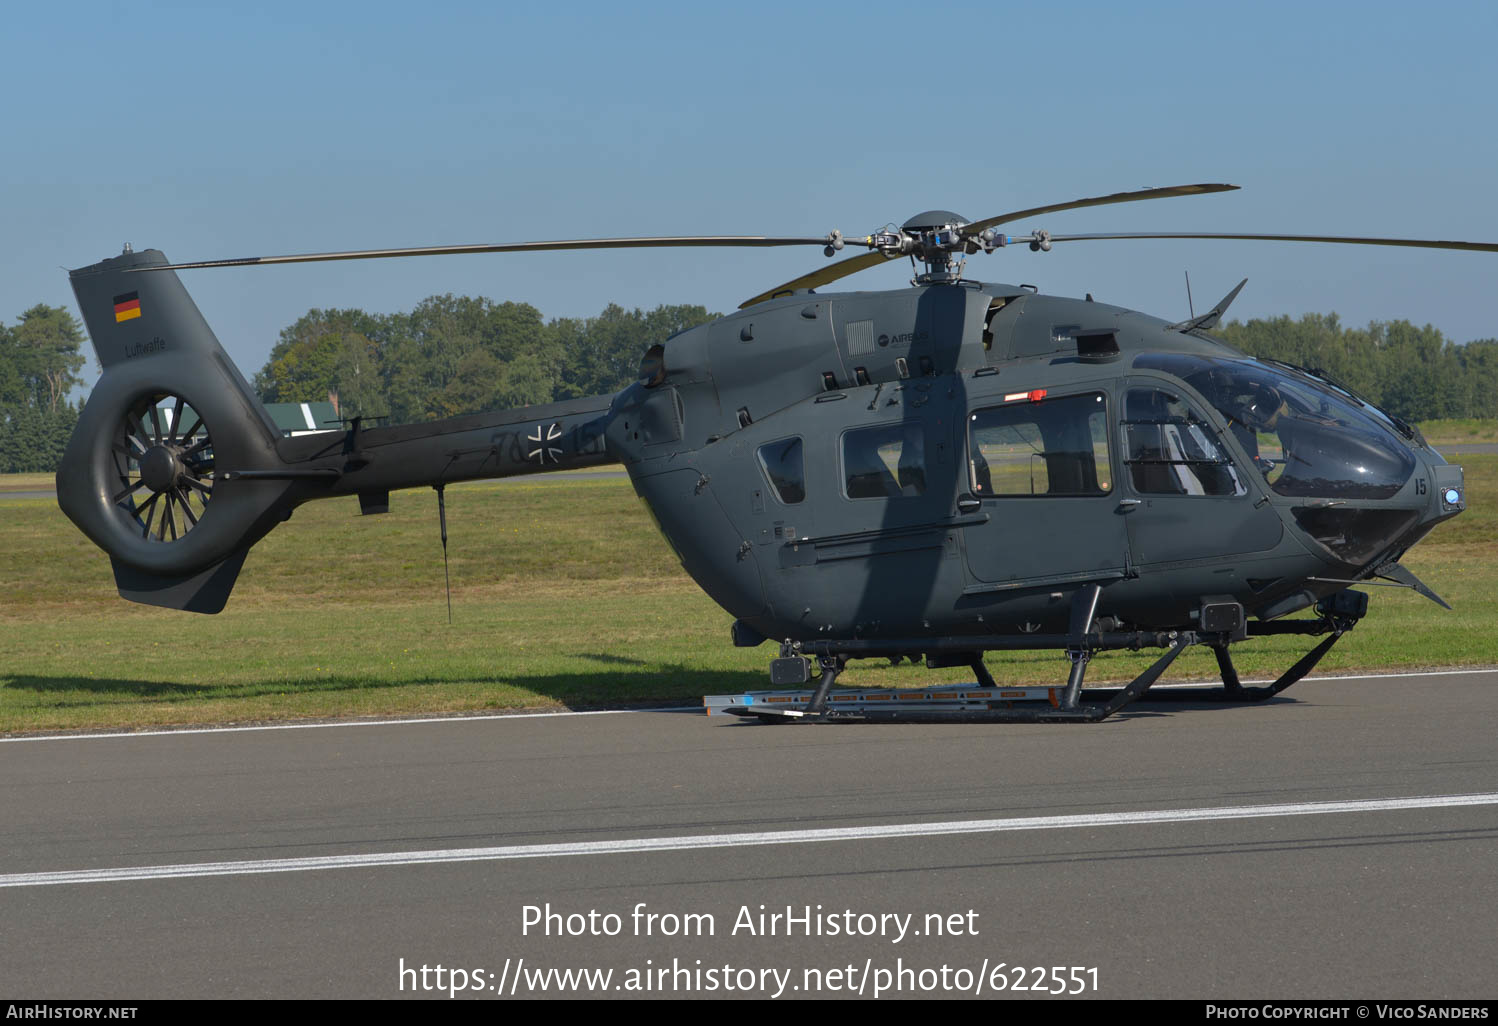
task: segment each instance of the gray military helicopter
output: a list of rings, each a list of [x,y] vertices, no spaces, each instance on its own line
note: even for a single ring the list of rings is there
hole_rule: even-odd
[[[307,501],[356,494],[364,514],[386,512],[391,489],[434,487],[465,480],[621,463],[686,571],[731,616],[734,645],[779,644],[770,679],[778,687],[817,683],[808,701],[774,710],[748,701],[728,711],[768,719],[1099,721],[1143,695],[1187,645],[1208,644],[1217,653],[1227,701],[1261,701],[1300,680],[1367,611],[1368,596],[1349,587],[1378,580],[1440,599],[1398,562],[1410,545],[1465,508],[1463,478],[1412,427],[1315,371],[1251,358],[1209,335],[1243,283],[1208,312],[1176,324],[1108,304],[1041,295],[1033,288],[965,279],[965,258],[1022,244],[1037,252],[1078,240],[1199,238],[1386,245],[1498,252],[1498,244],[1249,233],[1002,234],[1001,224],[1087,206],[1228,191],[1236,185],[1204,184],[1132,191],[1022,210],[976,221],[936,209],[859,239],[722,236],[599,239],[326,253],[171,264],[159,250],[132,251],[71,272],[72,284],[103,369],[64,456],[57,482],[60,507],[111,559],[120,595],[132,601],[204,613],[221,611],[251,546]],[[612,248],[798,245],[866,250],[755,296],[730,316],[657,342],[642,356],[638,380],[617,394],[404,426],[372,427],[355,418],[344,431],[282,438],[175,274],[180,269],[427,255]],[[987,700],[944,709],[910,703],[839,707],[829,691],[850,658],[924,658],[930,667],[970,665]],[[1039,706],[1002,700],[982,661],[985,651],[1054,648],[1070,658],[1070,678]],[[1231,644],[1285,632],[1325,637],[1271,686],[1245,688],[1232,667]],[[1163,648],[1149,670],[1110,696],[1081,691],[1088,661],[1101,650]],[[900,256],[918,272],[905,290],[822,294],[815,288]]]

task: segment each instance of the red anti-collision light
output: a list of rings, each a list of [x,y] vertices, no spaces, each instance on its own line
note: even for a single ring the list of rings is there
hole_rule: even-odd
[[[1036,389],[1028,392],[1028,399],[1033,402],[1043,400],[1047,394],[1047,390],[1043,389]]]

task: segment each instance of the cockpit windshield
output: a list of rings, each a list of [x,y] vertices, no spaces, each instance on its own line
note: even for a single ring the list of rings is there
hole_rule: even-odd
[[[1417,462],[1381,417],[1377,419],[1332,386],[1286,367],[1244,358],[1214,358],[1185,354],[1152,354],[1138,356],[1134,367],[1162,371],[1185,380],[1224,416],[1235,439],[1246,451],[1273,490],[1280,495],[1350,499],[1382,499],[1395,495],[1409,478]]]

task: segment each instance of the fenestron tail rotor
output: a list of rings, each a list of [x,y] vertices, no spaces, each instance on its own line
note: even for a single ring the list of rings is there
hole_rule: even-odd
[[[128,517],[143,540],[169,544],[185,537],[201,520],[213,495],[214,469],[213,440],[201,415],[183,395],[157,392],[146,396],[129,407],[119,426],[111,453],[116,486],[111,500]]]

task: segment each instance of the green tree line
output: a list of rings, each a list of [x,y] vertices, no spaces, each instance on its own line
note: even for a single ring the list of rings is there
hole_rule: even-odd
[[[1316,369],[1397,416],[1412,422],[1448,418],[1498,418],[1498,339],[1484,339],[1461,344],[1452,343],[1430,324],[1420,328],[1407,321],[1375,322],[1362,329],[1342,327],[1336,315],[1307,314],[1297,320],[1286,316],[1229,323],[1216,334],[1249,354]]]
[[[392,423],[406,423],[617,391],[634,378],[642,354],[653,343],[718,316],[699,306],[661,306],[649,311],[610,304],[595,317],[546,319],[531,305],[452,295],[431,296],[408,312],[375,315],[358,309],[310,310],[285,329],[253,383],[264,402],[319,402],[336,393],[342,416],[387,415]],[[1364,328],[1343,328],[1335,313],[1229,322],[1217,334],[1248,353],[1315,368],[1406,420],[1498,417],[1498,338],[1455,344],[1431,326],[1418,327],[1407,321],[1375,322]],[[54,471],[82,407],[70,397],[81,383],[83,331],[65,308],[36,305],[10,326],[0,323],[0,472]]]
[[[84,333],[76,319],[64,308],[38,304],[27,310],[12,327],[0,322],[0,473],[54,471],[82,409],[70,401],[69,393],[83,382],[78,375],[85,361],[80,351]]]
[[[647,312],[611,304],[595,317],[545,320],[532,305],[449,295],[431,296],[409,312],[382,315],[356,310],[312,310],[282,331],[266,365],[255,375],[254,387],[265,402],[303,402],[323,400],[336,393],[341,416],[386,415],[392,423],[407,423],[618,391],[635,377],[641,356],[652,343],[716,317],[701,306],[661,306]]]

